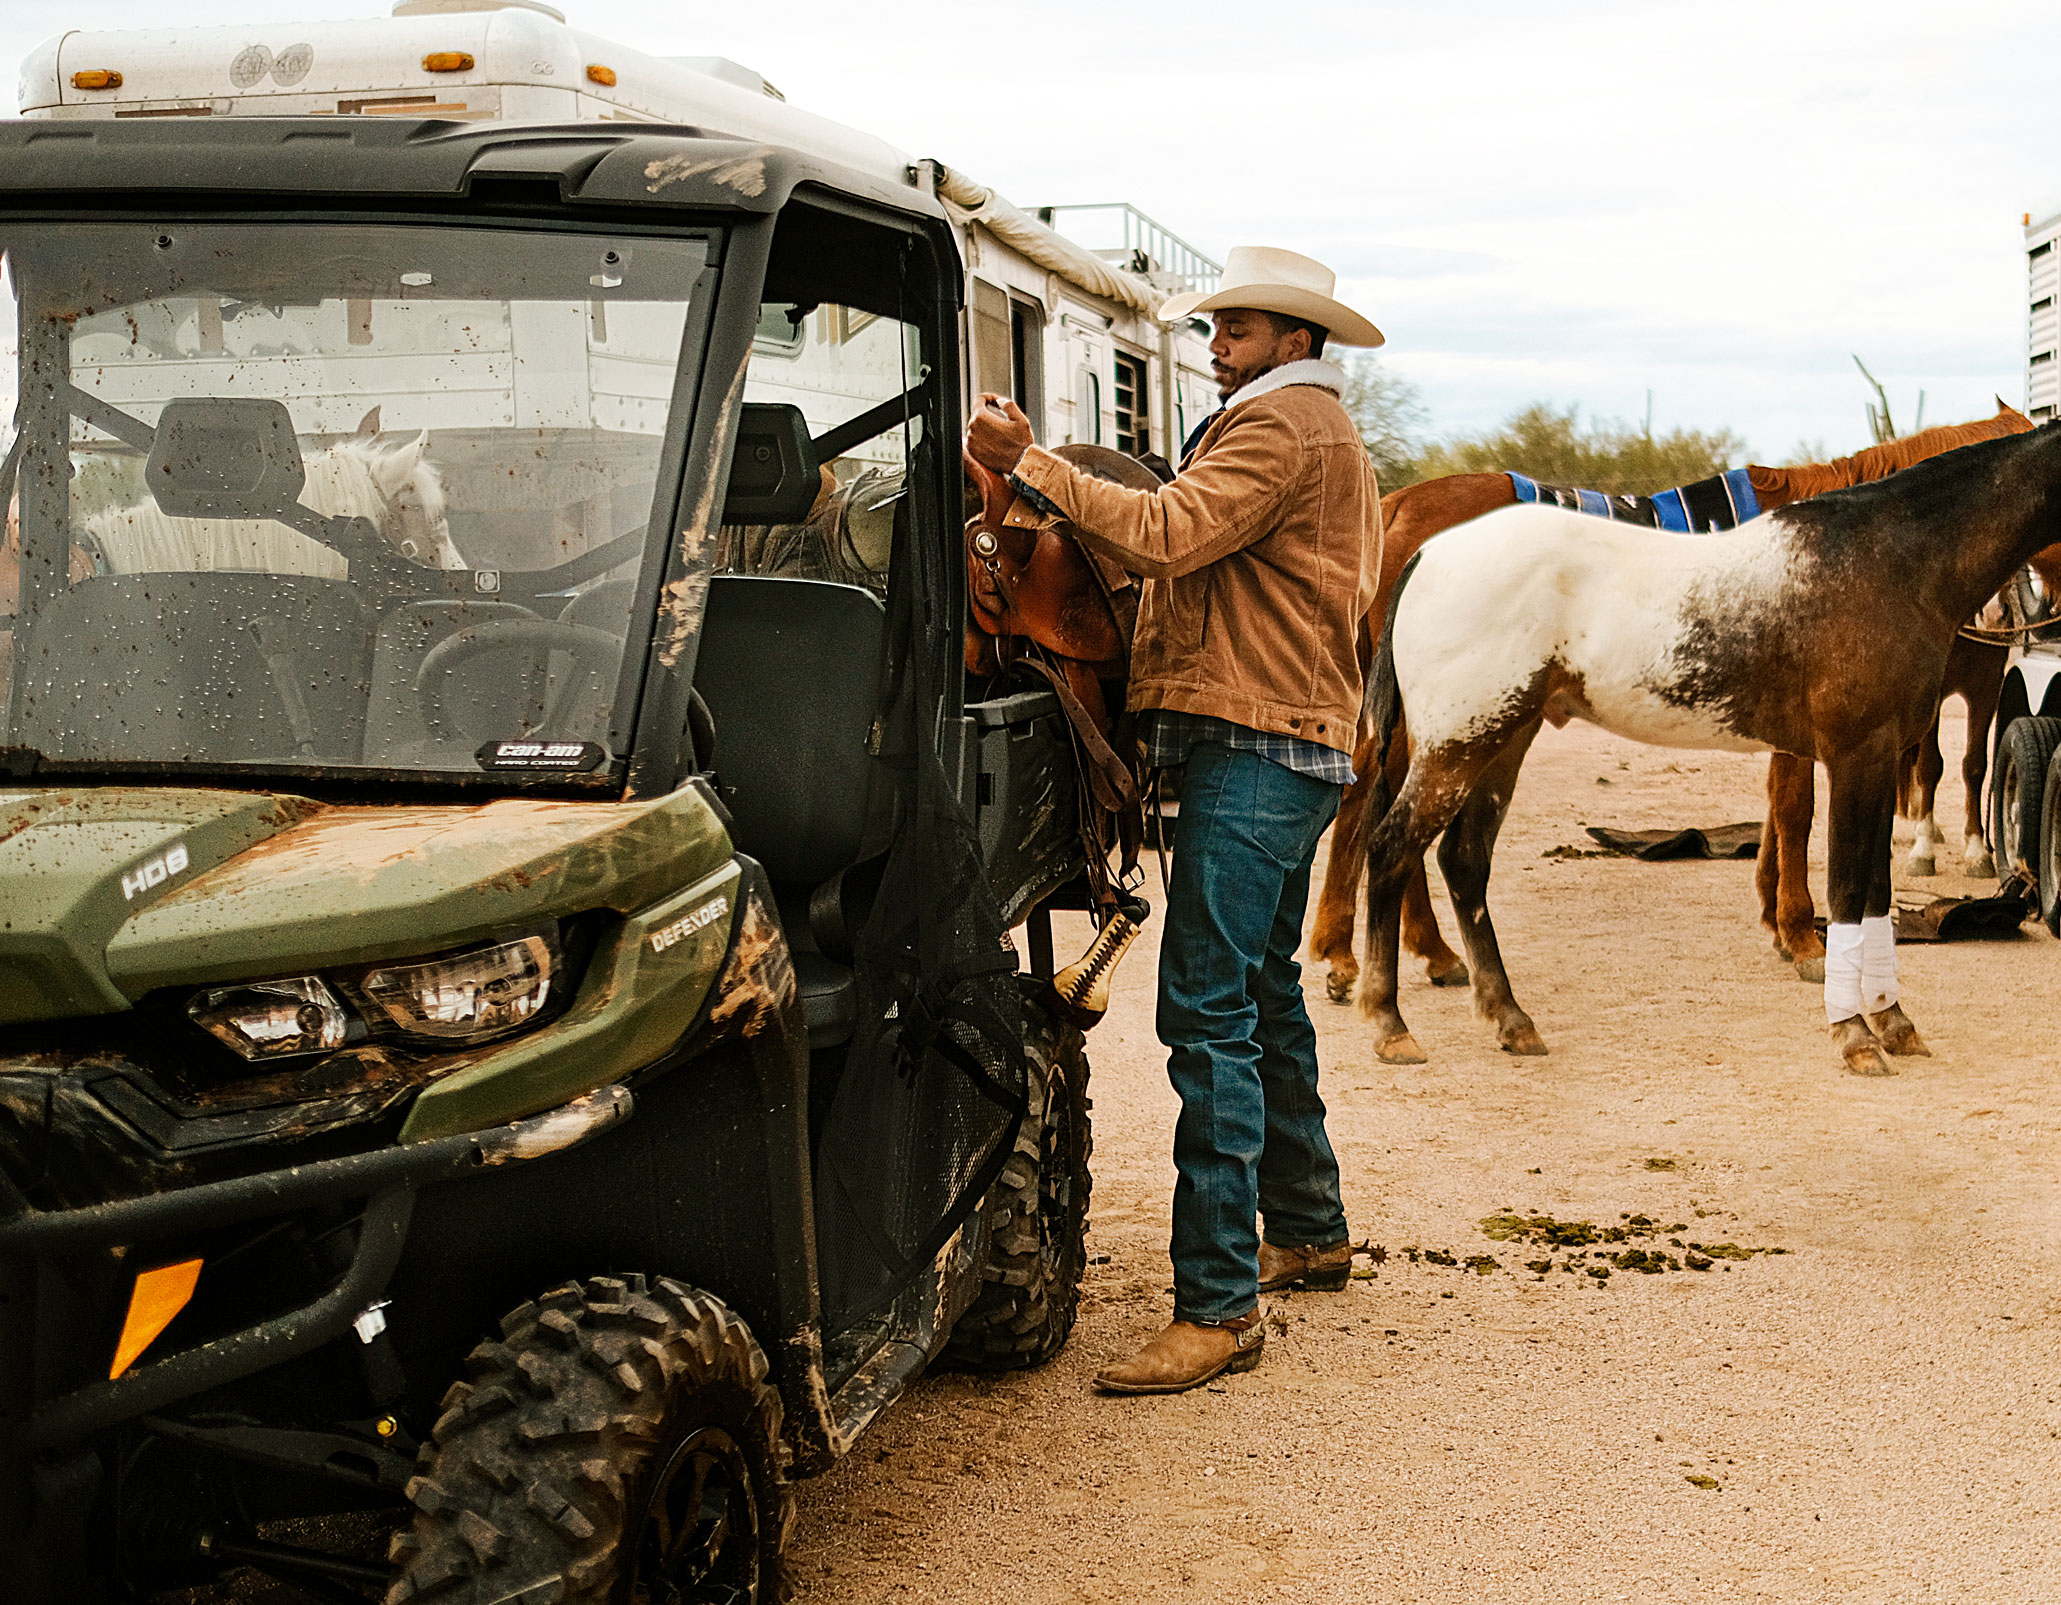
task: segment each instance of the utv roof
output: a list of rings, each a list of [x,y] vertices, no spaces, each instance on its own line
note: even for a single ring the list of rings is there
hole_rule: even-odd
[[[563,202],[769,213],[780,209],[799,185],[818,185],[921,215],[943,219],[944,211],[914,170],[899,184],[797,150],[658,125],[511,125],[311,116],[272,118],[0,121],[0,207],[52,201],[74,208],[89,198],[151,205],[320,203],[347,199],[440,200],[471,197],[479,180],[553,182]]]

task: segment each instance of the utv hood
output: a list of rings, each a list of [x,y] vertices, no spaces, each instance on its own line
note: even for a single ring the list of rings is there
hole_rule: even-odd
[[[0,792],[0,1025],[115,1012],[160,987],[246,979],[421,954],[488,938],[512,927],[600,908],[628,914],[723,864],[731,848],[715,812],[695,787],[643,803],[501,800],[480,805],[330,806],[292,795],[138,787]]]

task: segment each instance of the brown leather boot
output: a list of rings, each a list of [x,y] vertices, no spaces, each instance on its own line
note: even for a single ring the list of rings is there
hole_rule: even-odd
[[[1093,1377],[1095,1386],[1104,1392],[1127,1395],[1180,1393],[1204,1384],[1223,1374],[1248,1372],[1260,1362],[1264,1343],[1264,1307],[1257,1307],[1249,1315],[1222,1323],[1204,1324],[1175,1320],[1131,1359],[1107,1366]]]
[[[1259,1283],[1262,1292],[1272,1292],[1292,1287],[1313,1291],[1339,1291],[1346,1287],[1350,1278],[1353,1251],[1349,1242],[1321,1248],[1312,1246],[1284,1247],[1261,1241],[1258,1257]]]

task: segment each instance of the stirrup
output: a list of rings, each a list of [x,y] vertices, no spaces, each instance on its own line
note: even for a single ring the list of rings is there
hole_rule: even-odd
[[[1084,1031],[1099,1023],[1108,1010],[1110,976],[1135,940],[1150,912],[1150,905],[1143,898],[1124,897],[1079,960],[1057,972],[1045,985],[1043,996],[1048,1007],[1062,1019]]]

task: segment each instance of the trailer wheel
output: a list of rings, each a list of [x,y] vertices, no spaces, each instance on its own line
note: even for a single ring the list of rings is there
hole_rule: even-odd
[[[1052,1017],[1035,998],[1026,998],[1025,1046],[1029,1065],[1029,1111],[1019,1131],[1016,1148],[990,1195],[989,1237],[980,1295],[956,1324],[945,1351],[946,1362],[971,1370],[993,1371],[1029,1368],[1046,1362],[1062,1349],[1075,1323],[1084,1268],[1092,1144],[1087,1063],[1081,1031]]]
[[[2050,932],[2061,936],[2061,763],[2049,762],[2042,799],[2041,826],[2036,867],[2036,882],[2040,917]]]
[[[472,1380],[452,1386],[407,1492],[417,1514],[389,1551],[400,1568],[386,1605],[432,1599],[458,1605],[549,1600],[566,1604],[772,1601],[779,1597],[778,1563],[792,1511],[779,1435],[782,1411],[765,1356],[740,1318],[717,1299],[669,1280],[627,1275],[562,1285],[503,1319],[503,1339],[479,1345],[466,1362]]]
[[[2050,759],[2061,742],[2061,719],[2046,717],[2022,717],[2014,720],[2001,738],[1992,798],[1992,838],[2000,876],[2007,881],[2016,876],[2036,881],[2035,857],[2041,843],[2041,811]]]

